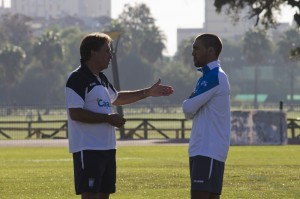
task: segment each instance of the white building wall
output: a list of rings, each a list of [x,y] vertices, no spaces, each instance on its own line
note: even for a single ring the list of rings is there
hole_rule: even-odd
[[[211,33],[216,34],[222,38],[233,40],[241,36],[242,35],[252,27],[254,26],[254,22],[246,17],[247,13],[246,9],[239,13],[240,19],[235,25],[230,16],[225,14],[225,10],[224,12],[223,9],[221,13],[217,13],[215,8],[213,4],[214,4],[214,1],[210,0],[205,0],[205,24],[204,28],[207,33]]]
[[[226,15],[224,9],[223,9],[221,13],[217,13],[215,8],[213,4],[214,4],[214,0],[205,0],[205,23],[204,28],[207,33],[213,33],[219,35],[223,39],[227,39],[232,41],[236,41],[242,37],[251,28],[255,27],[255,19],[248,19],[248,11],[246,8],[239,13],[240,20],[234,24],[230,15]],[[290,28],[290,27],[287,23],[279,24],[278,29],[268,29],[267,31],[271,39],[275,40],[278,39],[278,35]]]
[[[204,33],[204,30],[201,28],[178,28],[177,31],[177,51],[180,44],[183,40],[189,39],[191,37],[195,38],[198,35]]]
[[[11,13],[20,13],[28,16],[37,17],[55,18],[64,16],[68,15],[72,16],[93,17],[97,17],[106,16],[111,17],[111,0],[11,0]]]

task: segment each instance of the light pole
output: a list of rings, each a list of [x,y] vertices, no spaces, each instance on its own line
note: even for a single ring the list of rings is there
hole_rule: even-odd
[[[117,49],[118,45],[122,32],[118,32],[116,31],[114,32],[108,32],[107,34],[112,38],[115,43],[115,46],[113,46],[113,41],[111,44],[111,49],[113,57],[112,58],[112,68],[114,87],[119,91],[121,90],[120,85],[118,69],[117,58]],[[124,139],[126,138],[124,126],[123,126],[119,128],[120,132],[120,139]],[[117,106],[116,109],[117,109],[117,113],[121,115],[124,115],[122,106]]]

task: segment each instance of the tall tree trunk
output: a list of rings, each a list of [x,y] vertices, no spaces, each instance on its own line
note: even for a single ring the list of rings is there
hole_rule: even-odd
[[[290,110],[293,110],[294,96],[294,65],[290,63],[289,65],[290,69]]]
[[[255,67],[254,76],[254,108],[257,109],[258,107],[258,74],[259,76],[258,71],[258,66],[256,63]]]

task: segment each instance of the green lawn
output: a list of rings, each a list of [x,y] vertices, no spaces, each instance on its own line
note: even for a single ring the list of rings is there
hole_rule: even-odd
[[[226,167],[222,199],[250,199],[254,198],[267,199],[295,199],[300,198],[300,146],[293,146],[231,146],[227,162]],[[117,161],[118,165],[117,172],[117,193],[112,195],[112,199],[189,199],[189,184],[187,146],[163,146],[119,146],[117,154]],[[1,168],[0,177],[0,199],[53,199],[55,198],[64,199],[81,198],[74,195],[73,180],[72,160],[67,148],[36,147],[16,148],[2,148],[0,150],[0,164]]]

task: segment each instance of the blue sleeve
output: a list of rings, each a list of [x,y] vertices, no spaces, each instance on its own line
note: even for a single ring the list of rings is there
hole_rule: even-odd
[[[218,70],[214,70],[209,74],[199,79],[193,95],[188,99],[186,99],[183,103],[183,111],[190,119],[191,115],[195,115],[201,107],[207,103],[215,94],[217,90],[217,87],[219,84]]]

